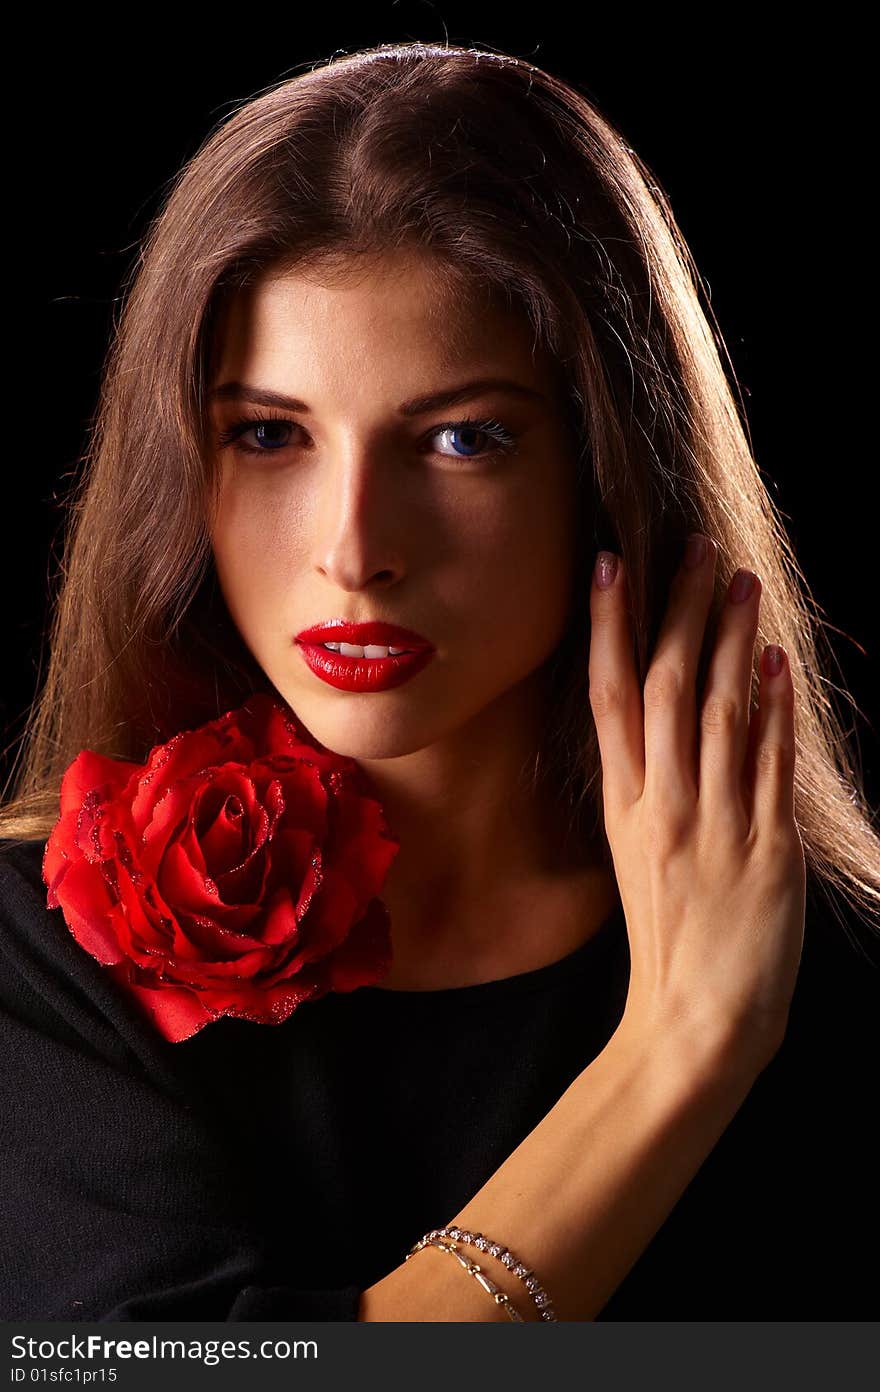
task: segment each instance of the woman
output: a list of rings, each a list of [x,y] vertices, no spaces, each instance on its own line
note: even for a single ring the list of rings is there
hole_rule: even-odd
[[[463,1320],[858,1318],[861,1289],[840,1270],[830,1203],[804,1225],[793,1166],[812,1120],[798,1113],[798,1088],[814,1087],[815,1011],[836,970],[844,997],[820,1051],[829,1081],[819,1123],[851,1125],[843,1104],[871,1007],[871,969],[818,910],[811,891],[838,889],[876,931],[880,850],[824,689],[807,590],[752,457],[673,213],[638,159],[585,97],[528,63],[491,52],[412,43],[369,50],[306,71],[241,107],[187,164],[146,241],[106,372],[89,472],[77,499],[47,678],[30,726],[19,784],[0,824],[11,1203],[7,1233],[16,1268],[2,1291],[5,1318]],[[400,840],[381,892],[394,933],[391,966],[375,983],[306,1000],[271,1029],[225,1017],[174,1043],[160,1036],[47,902],[44,856],[65,771],[82,749],[131,761],[262,692],[277,693],[317,745],[358,762]],[[858,1129],[832,1147],[857,1163]],[[854,1213],[865,1194],[850,1174]]]

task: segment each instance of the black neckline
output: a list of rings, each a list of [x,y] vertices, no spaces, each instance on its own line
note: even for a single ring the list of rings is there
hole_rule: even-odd
[[[344,994],[365,1002],[386,1002],[391,1006],[428,1008],[456,1006],[460,1004],[480,1004],[523,993],[553,988],[592,965],[595,957],[613,944],[622,941],[617,930],[624,929],[622,938],[626,939],[623,906],[619,903],[589,938],[572,951],[554,962],[510,976],[462,986],[426,989],[390,989],[378,985],[357,987],[354,992]]]
[[[335,1000],[356,999],[363,1004],[387,1003],[388,1007],[404,1010],[408,1008],[431,1009],[494,1002],[506,997],[554,988],[592,965],[596,957],[608,950],[628,942],[622,905],[619,899],[616,906],[588,939],[563,957],[545,965],[510,976],[462,986],[426,989],[391,989],[379,985],[357,987],[353,992],[329,992]],[[33,852],[45,847],[46,838],[30,838],[17,844],[26,846]]]

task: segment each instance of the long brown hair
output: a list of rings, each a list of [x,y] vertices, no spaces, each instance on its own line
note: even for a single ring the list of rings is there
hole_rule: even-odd
[[[234,629],[216,583],[209,532],[218,483],[206,437],[213,336],[228,295],[270,270],[354,261],[400,247],[432,255],[441,274],[497,292],[529,318],[535,338],[559,364],[578,447],[579,604],[569,631],[548,665],[552,717],[531,774],[551,780],[578,833],[603,840],[600,758],[588,701],[589,573],[596,548],[604,545],[623,554],[629,581],[636,662],[644,681],[684,536],[700,528],[719,543],[715,599],[698,680],[701,695],[726,584],[740,563],[757,570],[763,585],[755,663],[765,642],[782,643],[789,655],[796,696],[796,811],[809,867],[822,891],[841,890],[876,932],[880,923],[880,844],[825,672],[835,657],[780,516],[756,467],[732,367],[696,268],[657,178],[584,94],[526,61],[476,47],[406,43],[380,46],[310,66],[245,102],[213,130],[175,179],[124,284],[124,306],[109,350],[83,472],[71,490],[60,582],[48,626],[49,666],[22,738],[13,793],[0,810],[0,836],[45,838],[58,816],[61,774],[82,747],[140,762],[153,744],[214,717],[270,684]]]

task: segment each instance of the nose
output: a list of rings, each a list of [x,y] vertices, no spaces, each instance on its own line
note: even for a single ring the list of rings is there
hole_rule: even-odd
[[[399,475],[388,450],[355,442],[337,448],[333,463],[324,471],[315,512],[315,539],[314,562],[317,572],[342,591],[355,591],[370,586],[391,586],[405,574],[403,550],[405,518]]]

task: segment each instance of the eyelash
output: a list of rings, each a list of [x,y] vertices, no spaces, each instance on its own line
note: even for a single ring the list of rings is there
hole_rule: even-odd
[[[493,458],[497,454],[512,454],[516,451],[518,437],[495,418],[465,418],[440,423],[430,431],[428,438],[445,431],[465,429],[476,429],[490,436],[497,442],[495,448],[473,456],[441,455],[445,459],[456,460],[463,463],[474,461],[479,462]],[[262,449],[240,443],[240,437],[252,426],[266,424],[296,427],[299,423],[254,412],[252,416],[240,418],[217,436],[220,448],[234,445],[241,453],[270,455],[279,452],[286,446],[280,445],[273,449]]]

